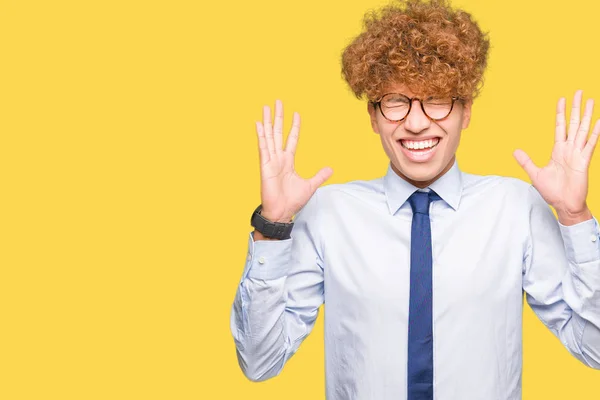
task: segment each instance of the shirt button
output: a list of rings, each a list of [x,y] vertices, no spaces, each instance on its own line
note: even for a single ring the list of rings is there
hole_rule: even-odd
[[[591,239],[592,242],[596,242],[597,240],[597,235],[591,235],[590,239]]]
[[[252,258],[253,257],[249,254],[248,253],[247,259],[249,262]]]
[[[265,262],[265,258],[261,256],[258,261],[260,264],[264,264]]]

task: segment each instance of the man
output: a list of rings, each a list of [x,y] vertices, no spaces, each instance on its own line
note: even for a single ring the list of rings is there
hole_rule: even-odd
[[[261,206],[253,213],[248,257],[232,309],[231,326],[240,365],[248,378],[259,382],[277,375],[313,328],[320,305],[326,303],[325,336],[327,399],[521,399],[523,290],[536,315],[580,362],[600,370],[600,246],[598,226],[586,204],[589,165],[600,131],[598,121],[588,139],[594,102],[588,101],[580,122],[581,90],[575,94],[568,128],[566,124],[564,97],[557,104],[555,143],[550,164],[539,169],[522,150],[513,154],[528,174],[533,184],[510,177],[472,175],[461,171],[455,157],[462,130],[469,125],[472,104],[482,81],[490,43],[467,12],[452,9],[444,0],[428,2],[409,0],[366,18],[366,30],[345,49],[342,59],[344,77],[357,97],[367,96],[370,120],[391,162],[384,178],[321,186],[333,171],[327,167],[306,181],[294,173],[293,162],[300,126],[299,114],[294,114],[292,130],[283,149],[283,109],[277,100],[273,127],[269,107],[264,108],[263,123],[257,123],[261,177]],[[555,207],[558,222],[548,205]]]

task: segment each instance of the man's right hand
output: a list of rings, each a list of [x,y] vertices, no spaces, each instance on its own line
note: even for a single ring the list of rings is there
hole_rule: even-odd
[[[294,215],[306,204],[317,189],[321,185],[330,177],[333,171],[330,167],[321,168],[311,179],[304,179],[296,174],[294,167],[294,159],[300,131],[300,115],[294,111],[292,127],[287,138],[285,150],[283,148],[283,106],[281,100],[276,100],[274,125],[271,121],[271,109],[266,104],[263,108],[263,123],[256,122],[259,149],[261,181],[261,201],[263,208],[260,215],[273,222],[282,222],[289,223]]]

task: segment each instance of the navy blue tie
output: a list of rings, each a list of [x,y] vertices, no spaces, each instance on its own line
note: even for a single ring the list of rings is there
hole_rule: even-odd
[[[426,192],[415,191],[408,199],[413,211],[411,231],[410,282],[410,291],[408,337],[408,363],[407,370],[408,400],[433,400],[433,343],[432,320],[432,258],[431,229],[429,215],[429,202],[441,199],[434,191]]]

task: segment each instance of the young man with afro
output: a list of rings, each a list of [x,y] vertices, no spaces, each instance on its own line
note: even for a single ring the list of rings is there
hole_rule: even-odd
[[[366,15],[364,31],[342,52],[342,73],[357,98],[366,97],[369,118],[391,163],[382,178],[321,186],[333,171],[326,167],[309,179],[300,178],[292,168],[301,120],[296,112],[284,149],[282,103],[276,100],[274,124],[269,107],[263,108],[263,122],[257,124],[261,179],[261,204],[252,215],[247,260],[232,308],[231,327],[240,366],[249,380],[262,381],[278,375],[314,326],[320,305],[326,304],[325,333],[326,397],[331,400],[521,399],[523,291],[534,312],[576,359],[593,368],[600,368],[600,247],[598,225],[587,206],[588,168],[600,129],[598,121],[588,139],[594,102],[588,101],[580,121],[582,91],[577,91],[567,126],[564,97],[557,104],[555,143],[550,163],[541,169],[522,151],[513,154],[528,174],[532,184],[511,177],[474,175],[460,171],[455,155],[462,131],[469,125],[472,104],[481,86],[490,44],[469,13],[454,9],[444,0],[406,0]],[[556,210],[558,221],[549,206]]]

